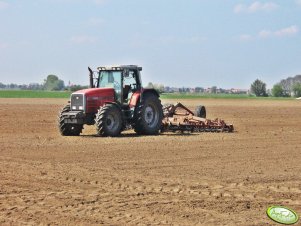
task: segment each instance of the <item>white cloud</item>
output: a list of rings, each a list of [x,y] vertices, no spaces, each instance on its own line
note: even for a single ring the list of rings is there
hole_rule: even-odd
[[[243,34],[239,36],[239,40],[242,41],[249,41],[257,39],[264,39],[276,37],[286,37],[296,35],[299,31],[299,30],[298,26],[294,25],[274,31],[270,30],[262,30],[256,35]]]
[[[254,2],[254,3],[250,5],[248,9],[250,12],[263,11],[271,11],[277,9],[279,6],[276,4],[271,2],[267,3]]]
[[[234,7],[234,11],[235,13],[239,13],[245,10],[246,6],[242,4],[239,4]]]
[[[292,25],[292,26],[280,29],[280,30],[273,31],[265,30],[260,31],[258,35],[259,38],[277,37],[293,36],[299,32],[299,30],[298,26],[294,25]]]
[[[299,31],[299,30],[298,26],[294,25],[286,28],[284,28],[275,32],[275,35],[278,36],[289,36],[297,34]]]
[[[238,4],[235,6],[234,7],[234,12],[237,13],[253,13],[261,11],[268,12],[276,10],[279,6],[278,4],[272,2],[268,2],[264,3],[257,1],[255,1],[249,5],[243,4]]]
[[[0,9],[5,9],[9,7],[9,4],[8,3],[4,1],[0,1]]]
[[[271,31],[267,30],[263,30],[259,32],[258,35],[259,38],[266,38],[270,37],[273,33]]]
[[[77,35],[79,36],[75,36],[71,37],[70,41],[74,44],[88,44],[95,43],[97,40],[97,38],[93,36],[83,35]]]
[[[253,36],[248,34],[243,34],[239,36],[239,40],[242,41],[249,41],[253,40]]]
[[[295,0],[296,4],[300,6],[301,6],[301,0]]]

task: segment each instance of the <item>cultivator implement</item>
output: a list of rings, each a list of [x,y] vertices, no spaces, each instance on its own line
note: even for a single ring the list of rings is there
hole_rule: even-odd
[[[178,131],[185,132],[183,131],[196,132],[233,132],[234,128],[232,124],[225,124],[224,120],[218,119],[210,120],[202,117],[198,117],[190,110],[186,107],[180,103],[174,105],[170,104],[163,106],[163,112],[164,116],[161,129],[162,132],[173,131],[173,132]]]

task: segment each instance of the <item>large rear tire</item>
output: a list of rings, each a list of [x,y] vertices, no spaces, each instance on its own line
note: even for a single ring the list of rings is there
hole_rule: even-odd
[[[198,107],[197,105],[195,112],[197,117],[204,118],[206,118],[206,108],[204,106],[200,105]]]
[[[137,105],[135,109],[134,116],[134,126],[133,124],[134,129],[137,134],[151,135],[155,135],[159,133],[159,131],[161,128],[163,116],[163,112],[161,102],[159,98],[155,95],[152,93],[147,93],[143,95],[143,99]]]
[[[81,124],[69,124],[64,122],[64,118],[63,113],[69,112],[70,110],[70,105],[67,105],[60,111],[58,119],[58,124],[59,130],[62,136],[79,136],[82,131],[83,127],[83,125]]]
[[[115,137],[120,135],[122,128],[122,117],[121,110],[114,104],[106,104],[98,110],[98,112],[96,115],[95,120],[95,124],[98,136],[108,136]]]

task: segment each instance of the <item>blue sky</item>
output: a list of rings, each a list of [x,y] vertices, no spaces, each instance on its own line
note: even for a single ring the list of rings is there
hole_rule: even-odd
[[[301,73],[301,0],[240,1],[235,0],[83,0],[0,0],[0,83],[19,83],[41,82],[49,74],[56,74],[67,83],[70,79],[71,83],[88,84],[88,75],[87,66],[96,67],[102,65],[127,64],[137,64],[143,66],[142,79],[146,85],[149,81],[170,86],[187,87],[209,87],[214,85],[225,88],[248,88],[256,78],[260,78],[270,87],[281,79]]]

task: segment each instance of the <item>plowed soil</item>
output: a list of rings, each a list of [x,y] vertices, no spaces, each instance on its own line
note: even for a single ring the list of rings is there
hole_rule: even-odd
[[[297,100],[278,101],[260,100],[186,100],[182,102],[193,110],[200,102],[206,106],[208,118],[220,117],[235,125],[235,133],[211,133],[191,134],[169,133],[156,136],[136,136],[133,131],[127,131],[118,138],[103,138],[95,136],[94,126],[86,126],[81,137],[63,137],[59,135],[56,122],[57,112],[68,100],[48,99],[0,99],[0,225],[139,225],[271,225],[275,224],[266,216],[266,209],[271,205],[283,205],[294,209],[297,213],[301,214],[301,102]]]

